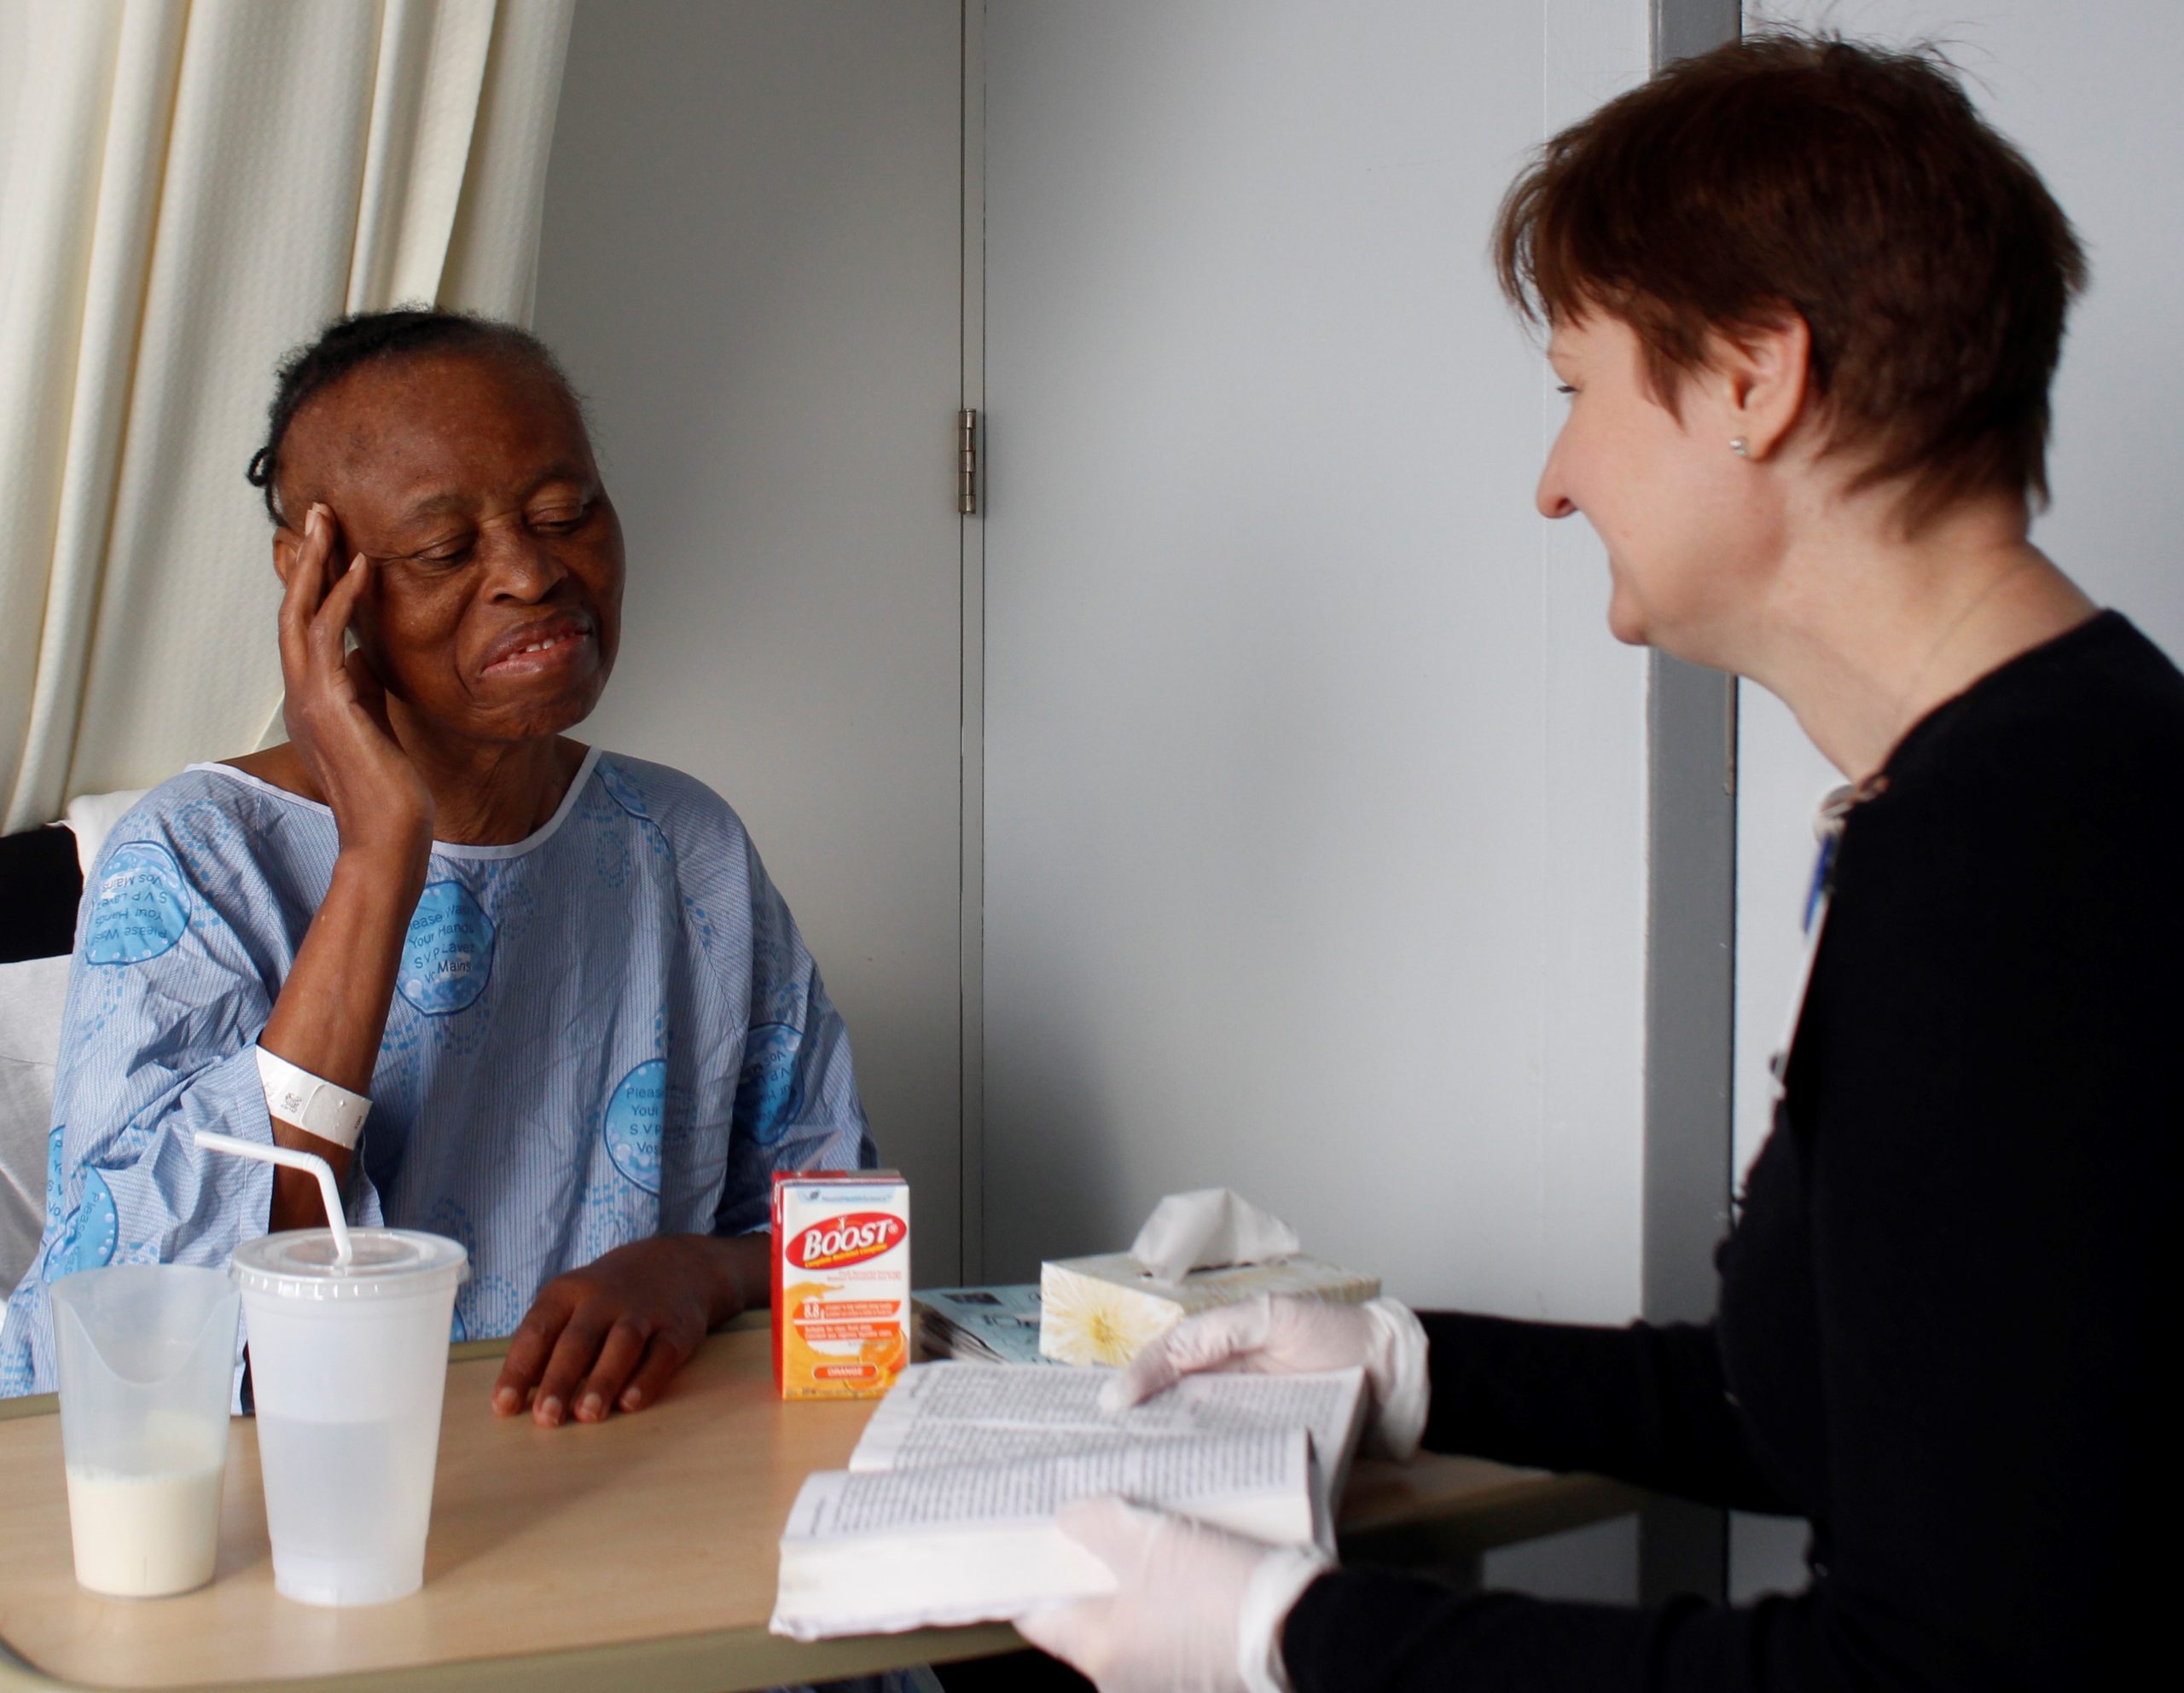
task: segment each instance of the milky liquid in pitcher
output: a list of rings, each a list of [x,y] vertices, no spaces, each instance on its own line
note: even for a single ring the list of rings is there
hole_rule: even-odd
[[[125,1470],[102,1465],[67,1464],[66,1473],[76,1574],[80,1586],[116,1597],[142,1597],[178,1592],[201,1586],[212,1578],[217,1555],[226,1429],[220,1428],[215,1446],[204,1431],[186,1424],[171,1432],[154,1429],[136,1466]]]

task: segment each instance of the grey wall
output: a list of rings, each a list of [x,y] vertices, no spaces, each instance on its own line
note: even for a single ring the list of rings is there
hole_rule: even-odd
[[[1494,206],[1528,147],[1645,72],[1647,9],[1641,0],[1452,8],[1434,1],[1091,6],[996,0],[987,9],[986,1019],[986,1264],[998,1278],[1029,1274],[1043,1255],[1121,1246],[1164,1191],[1231,1183],[1297,1221],[1310,1248],[1377,1270],[1399,1295],[1519,1313],[1621,1319],[1638,1307],[1645,667],[1604,631],[1605,571],[1589,531],[1537,518],[1531,493],[1562,402],[1493,290],[1483,253]]]
[[[2175,68],[2184,61],[2184,9],[2171,0],[2117,0],[2088,9],[2033,0],[1773,0],[1748,12],[1902,43],[1935,37],[1967,75],[1972,96],[2038,168],[2090,250],[2094,286],[2074,315],[2057,386],[2050,473],[2055,505],[2035,524],[2034,539],[2097,600],[2121,608],[2175,656],[2184,656],[2184,575],[2176,566],[2176,536],[2184,531],[2184,416],[2172,399],[2184,369],[2184,315],[2178,312],[2175,279],[2184,262],[2184,116],[2175,100]],[[1812,750],[1778,700],[1747,685],[1740,716],[1739,854],[1737,1154],[1740,1169],[1757,1151],[1769,1126],[1765,1058],[1778,1041],[1798,954],[1798,912],[1813,851],[1811,807],[1821,791],[1842,779]],[[1802,1585],[1802,1529],[1740,1519],[1732,1536],[1732,1585],[1740,1593]]]
[[[797,916],[850,1026],[861,1082],[883,1155],[912,1177],[920,1279],[952,1280],[959,1249],[959,521],[954,511],[952,425],[960,373],[960,13],[955,0],[802,0],[795,6],[586,0],[578,8],[546,194],[536,322],[590,397],[630,550],[626,629],[617,675],[587,733],[608,747],[677,765],[708,780],[741,811]]]

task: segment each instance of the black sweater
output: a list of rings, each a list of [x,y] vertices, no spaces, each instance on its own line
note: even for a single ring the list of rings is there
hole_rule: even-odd
[[[1889,759],[1885,789],[1851,810],[1837,856],[1833,901],[1777,1117],[1721,1249],[1718,1314],[1708,1325],[1593,1329],[1431,1314],[1432,1448],[1610,1475],[1699,1500],[1812,1519],[1809,1591],[1736,1608],[1687,1600],[1644,1609],[1467,1597],[1390,1572],[1339,1571],[1314,1584],[1287,1623],[1284,1654],[1299,1693],[1379,1690],[2089,1688],[2133,1685],[2162,1661],[2175,1571],[2175,1400],[2154,1385],[2178,1335],[2169,1227],[2184,1227],[2175,1151],[2184,1102],[2184,676],[2121,616],[2109,612],[2004,666],[1917,724]]]

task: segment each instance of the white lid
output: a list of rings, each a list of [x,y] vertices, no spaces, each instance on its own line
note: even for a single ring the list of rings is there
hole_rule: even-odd
[[[241,1243],[232,1254],[231,1273],[244,1290],[287,1298],[319,1301],[415,1296],[442,1291],[460,1284],[466,1273],[467,1253],[458,1242],[428,1232],[380,1228],[351,1228],[352,1261],[346,1266],[336,1261],[334,1238],[328,1229],[317,1228],[270,1234]]]

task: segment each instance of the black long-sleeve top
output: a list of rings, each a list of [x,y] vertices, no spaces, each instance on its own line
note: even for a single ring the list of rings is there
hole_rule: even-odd
[[[1811,1518],[1809,1589],[1736,1608],[1687,1599],[1644,1609],[1468,1596],[1389,1572],[1342,1570],[1309,1588],[1285,1626],[1284,1656],[1299,1693],[1391,1690],[2106,1689],[2159,1678],[2175,1580],[2175,1400],[2156,1391],[2177,1339],[2175,1230],[2184,1228],[2175,1146],[2184,1130],[2184,677],[2130,623],[2112,612],[2013,660],[1918,723],[1890,757],[1884,788],[1850,811],[1836,857],[1833,896],[1774,1122],[1720,1251],[1718,1313],[1707,1325],[1588,1329],[1452,1314],[1426,1316],[1432,1398],[1428,1447],[1613,1476],[1701,1501]]]

